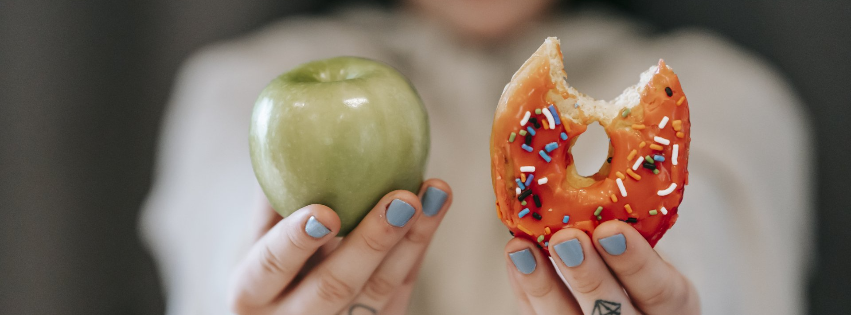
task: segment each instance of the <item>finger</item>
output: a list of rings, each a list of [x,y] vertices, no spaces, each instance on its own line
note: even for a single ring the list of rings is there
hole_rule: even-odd
[[[414,285],[418,276],[418,272],[423,262],[424,254],[426,253],[423,253],[416,264],[398,289],[394,297],[389,300],[391,301],[383,307],[380,314],[406,314],[411,295],[414,289]]]
[[[513,264],[515,268],[509,268],[509,275],[514,278],[528,298],[532,307],[537,314],[581,314],[579,306],[553,268],[548,258],[544,256],[541,250],[537,249],[535,244],[527,240],[519,238],[514,238],[507,243],[505,250],[505,258]]]
[[[680,273],[672,266],[661,258],[642,236],[633,227],[626,223],[618,221],[609,221],[598,226],[595,230],[593,236],[597,250],[608,266],[626,290],[635,305],[646,314],[699,314],[699,299],[695,289],[689,280]]]
[[[238,313],[264,306],[279,296],[284,289],[296,275],[308,259],[324,244],[332,240],[340,227],[340,221],[336,213],[326,206],[318,205],[309,205],[295,212],[278,223],[255,244],[250,251],[248,256],[237,269],[234,275],[234,289],[230,296],[232,308]]]
[[[275,211],[264,194],[261,191],[258,195],[252,209],[254,209],[251,222],[253,237],[252,239],[256,242],[281,220],[284,218]]]
[[[595,249],[589,237],[583,231],[572,228],[568,228],[559,231],[552,236],[549,242],[549,248],[557,267],[561,272],[579,304],[584,314],[621,314],[626,315],[637,314],[637,310],[632,305],[624,290],[608,269],[605,263]]]
[[[528,297],[521,287],[516,278],[512,273],[512,270],[516,268],[514,264],[510,260],[506,260],[507,275],[512,289],[512,291],[517,299],[520,314],[525,315],[535,315],[536,313],[532,307]]]
[[[404,236],[421,215],[421,206],[417,196],[407,191],[394,191],[384,196],[378,203],[330,255],[302,280],[293,291],[285,296],[280,305],[282,314],[326,314],[335,313],[349,304],[371,276],[390,251]],[[366,308],[376,309],[366,304]]]
[[[397,290],[422,258],[433,236],[452,201],[452,193],[448,184],[439,179],[432,179],[423,183],[419,195],[423,208],[423,215],[411,227],[404,237],[388,254],[353,302],[371,306],[382,310],[392,297],[396,297]]]

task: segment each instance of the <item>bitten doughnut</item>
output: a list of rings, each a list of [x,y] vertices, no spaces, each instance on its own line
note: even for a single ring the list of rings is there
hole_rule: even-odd
[[[688,101],[682,90],[677,75],[662,60],[640,75],[640,82],[626,90],[612,101],[599,101],[580,93],[567,84],[558,39],[550,37],[520,68],[505,87],[495,114],[490,146],[493,185],[496,196],[497,215],[515,236],[529,239],[546,249],[551,235],[564,227],[578,228],[590,234],[598,224],[610,220],[619,220],[632,224],[653,246],[675,222],[685,186],[688,182],[688,160],[690,133]],[[608,158],[596,174],[586,177],[577,174],[570,148],[592,122],[599,122],[610,138]]]

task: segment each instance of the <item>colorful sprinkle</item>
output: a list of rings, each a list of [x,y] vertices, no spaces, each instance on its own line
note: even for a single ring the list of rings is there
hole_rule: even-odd
[[[654,155],[653,158],[656,161],[660,162],[664,162],[665,160],[664,156],[658,155]]]
[[[547,130],[549,130],[550,129],[549,124],[549,122],[545,120],[544,120],[542,124],[544,129]]]
[[[530,174],[527,178],[524,183],[527,187],[530,187],[532,183],[534,176],[533,174]]]
[[[627,197],[627,192],[624,185],[623,181],[621,178],[617,178],[616,181],[618,187],[620,192],[623,197]]]
[[[568,138],[567,134],[563,132],[561,132],[560,137],[563,141],[567,140]]]
[[[630,127],[632,127],[632,129],[641,130],[645,129],[646,126],[643,124],[634,124]]]
[[[597,206],[599,207],[595,210],[594,214],[595,216],[599,216],[601,213],[603,209],[603,207],[601,206]]]
[[[538,184],[541,185],[547,184],[548,180],[546,177],[545,177],[538,179]]]
[[[647,143],[643,141],[639,144],[639,148],[643,148],[646,144]]]
[[[659,169],[653,169],[653,173],[657,175],[660,173]]]
[[[519,133],[519,135],[524,136],[527,134],[526,130],[520,130]]]
[[[682,127],[682,120],[676,120],[672,122],[672,126],[675,131],[680,131]]]
[[[514,142],[514,141],[516,137],[516,133],[514,132],[513,131],[510,135],[509,140],[509,142]]]
[[[544,108],[543,113],[547,119],[549,126],[550,129],[555,129],[555,124],[554,117],[550,111],[549,109],[545,109]]]
[[[547,163],[551,162],[551,157],[548,155],[542,150],[541,151],[540,149],[539,154]]]
[[[664,128],[669,120],[668,116],[664,116],[660,123],[659,122],[659,127],[660,129]]]
[[[680,106],[685,100],[685,96],[682,96],[677,102],[677,104],[676,102],[677,106]]]
[[[533,117],[534,118],[530,118],[529,121],[530,122],[532,123],[535,129],[540,129],[541,127],[541,126],[537,118]]]
[[[629,204],[625,204],[624,207],[626,211],[628,214],[632,214],[633,211],[630,205]]]
[[[660,208],[662,214],[665,215],[669,214],[668,213],[668,210],[663,206],[662,208],[661,206],[661,210]]]
[[[523,206],[526,206],[527,204],[527,203],[525,200],[521,202],[522,207]]]
[[[629,223],[637,223],[637,218],[633,217],[629,217],[631,218],[627,218],[624,222]]]
[[[521,166],[520,168],[520,172],[525,172],[527,173],[531,172],[535,172],[535,166]]]
[[[533,150],[533,148],[525,144],[522,144],[522,149],[528,152],[532,152]]]
[[[527,133],[524,138],[524,142],[527,146],[531,146],[532,138],[532,136],[531,135]]]
[[[645,156],[645,161],[647,161],[649,163],[655,163],[655,161],[650,155],[646,155],[648,156]]]
[[[558,143],[556,142],[552,142],[548,144],[545,147],[546,152],[551,152],[557,148],[558,147]]]
[[[625,179],[625,175],[622,173],[618,171],[616,171],[616,176],[621,179]]]
[[[632,171],[633,170],[627,169],[626,171],[628,175],[637,181],[641,179],[641,176]]]
[[[551,231],[549,227],[545,227],[545,234],[547,235],[551,234]]]
[[[684,138],[684,133],[682,132],[677,132],[676,135],[679,138]]]
[[[666,87],[665,90],[666,93],[668,97],[671,97],[673,93],[672,89],[670,87]]]
[[[566,215],[563,218],[563,224],[567,224],[569,221],[570,217]]]
[[[634,164],[632,168],[632,170],[637,170],[638,168],[644,160],[644,158],[639,156],[635,163]]]
[[[649,213],[652,216],[654,216],[658,214],[657,211],[658,210],[652,209],[654,210],[650,210]]]
[[[530,126],[527,126],[526,130],[529,131],[527,132],[533,136],[537,135],[536,134],[535,130]]]
[[[521,189],[518,187],[516,187],[516,195],[518,195],[518,197],[521,193]]]
[[[526,189],[526,187],[523,182],[522,183],[520,179],[515,179],[515,181],[520,189],[522,190]]]
[[[524,217],[530,213],[530,210],[527,208],[525,208],[518,213],[519,218],[523,218]]]
[[[529,189],[521,192],[518,197],[518,200],[523,200],[530,195],[531,195],[532,192],[531,189]]]
[[[537,239],[537,240],[539,243],[543,241],[544,239],[544,235],[539,235]]]
[[[542,217],[539,213],[535,212],[533,212],[532,215],[532,217],[536,220],[540,221],[542,218]]]
[[[633,159],[637,153],[637,150],[635,149],[633,149],[629,154],[627,158],[629,160]]]
[[[520,122],[521,127],[522,126],[525,126],[529,120],[531,116],[531,113],[528,111],[527,110]]]
[[[656,136],[654,137],[654,141],[655,141],[663,145],[668,145],[670,144],[670,140],[660,137]]]
[[[676,183],[671,183],[671,184],[667,189],[663,190],[660,190],[656,193],[660,196],[664,196],[668,195],[673,192],[677,185]]]
[[[545,245],[543,246],[548,247],[549,242],[548,241],[543,244]]]
[[[549,105],[549,107],[548,108],[555,121],[555,125],[560,125],[561,123],[559,115],[554,106],[555,105]]]
[[[602,217],[598,215],[597,217],[596,215],[597,220],[602,220]]]
[[[630,109],[629,108],[625,108],[622,113],[621,115],[624,119],[625,118],[629,115],[630,111]]]
[[[618,200],[618,199],[615,194],[612,194],[611,193],[610,198],[612,201],[613,202],[617,202]]]
[[[661,146],[657,144],[652,144],[648,147],[650,147],[650,149],[658,151],[662,151],[664,148]]]
[[[656,170],[656,167],[654,163],[645,161],[642,164],[643,167],[652,171],[652,170]]]
[[[673,165],[677,165],[678,163],[678,156],[679,146],[680,145],[676,144],[674,145],[673,146],[673,150],[672,154],[671,161]]]
[[[520,181],[525,183],[526,181],[526,177],[524,173],[521,173],[520,176]]]
[[[532,232],[523,226],[519,224],[517,226],[519,230],[520,230],[528,235],[532,236]]]
[[[538,109],[535,109],[535,114],[540,115],[542,112],[540,108],[536,108]]]
[[[540,208],[541,206],[541,202],[539,197],[537,196],[539,195],[533,195],[533,200],[536,206],[536,207]]]

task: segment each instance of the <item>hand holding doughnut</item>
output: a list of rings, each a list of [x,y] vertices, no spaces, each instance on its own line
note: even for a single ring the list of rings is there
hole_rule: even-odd
[[[599,224],[611,220],[620,220],[632,225],[653,246],[675,222],[685,186],[688,182],[688,160],[690,129],[688,103],[677,76],[662,60],[641,75],[639,84],[625,90],[623,94],[610,102],[596,100],[580,93],[566,83],[558,39],[548,38],[532,57],[523,64],[503,91],[495,116],[491,139],[492,178],[496,197],[497,215],[515,236],[530,240],[546,250],[553,234],[564,228],[576,228],[590,235]],[[576,140],[592,122],[599,122],[610,136],[609,157],[596,174],[586,177],[577,174],[571,150]]]

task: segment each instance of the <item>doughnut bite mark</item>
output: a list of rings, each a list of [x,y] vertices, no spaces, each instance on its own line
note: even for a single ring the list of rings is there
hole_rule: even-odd
[[[516,237],[524,237],[544,247],[552,234],[565,227],[578,228],[590,234],[597,225],[608,220],[619,220],[632,224],[653,246],[676,221],[678,208],[688,181],[687,171],[690,130],[688,102],[676,75],[662,60],[640,75],[640,83],[626,89],[623,94],[611,101],[600,101],[580,93],[567,84],[558,39],[548,37],[542,46],[516,72],[502,94],[495,114],[490,146],[492,174],[498,216]],[[571,150],[576,141],[592,122],[599,122],[609,136],[609,153],[598,172],[588,177],[577,174]]]

